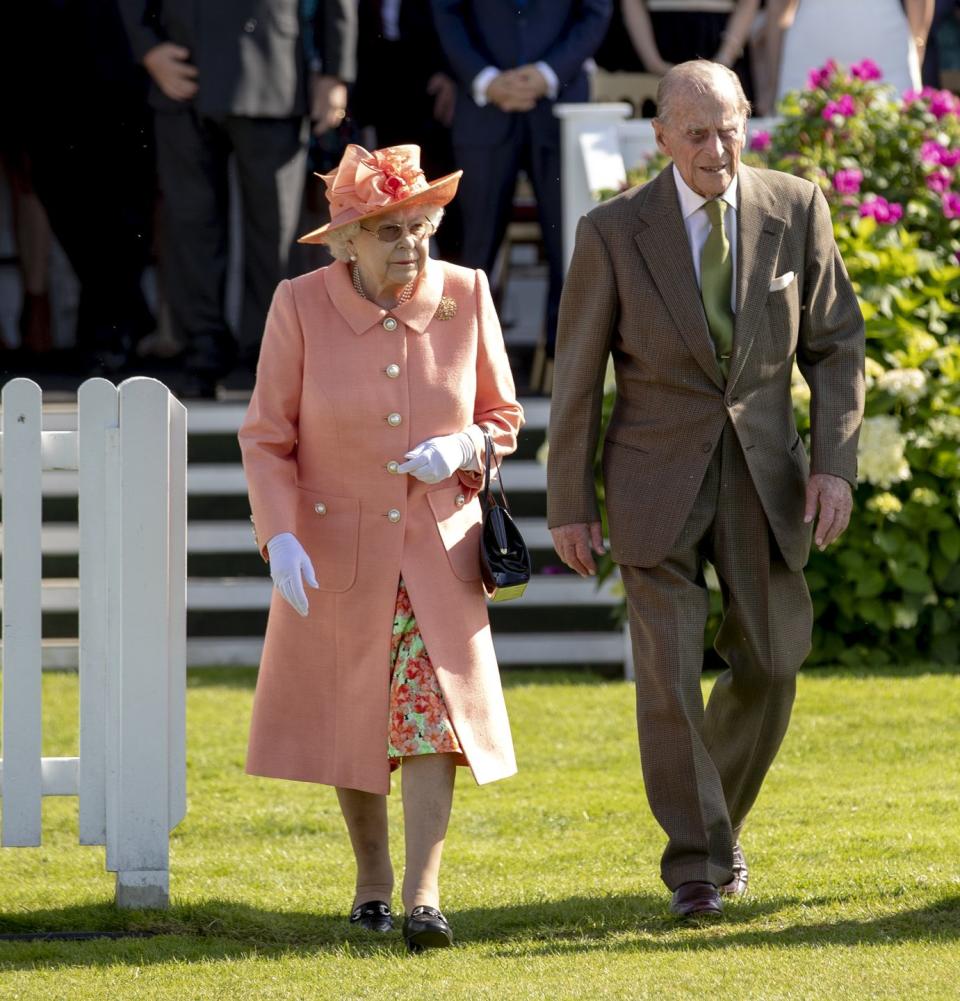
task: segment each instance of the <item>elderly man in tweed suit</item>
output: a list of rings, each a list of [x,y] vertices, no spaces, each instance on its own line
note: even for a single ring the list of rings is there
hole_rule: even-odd
[[[660,872],[673,894],[671,909],[681,917],[720,915],[721,895],[745,892],[748,872],[738,838],[788,725],[798,669],[809,650],[813,611],[803,575],[813,524],[816,544],[824,549],[842,533],[849,520],[864,399],[864,332],[862,315],[834,241],[830,213],[820,189],[804,179],[740,165],[749,105],[735,76],[719,64],[701,61],[679,64],[662,78],[654,127],[659,147],[674,163],[653,180],[601,205],[581,219],[561,305],[548,472],[548,517],[558,555],[581,576],[596,573],[593,554],[604,551],[592,469],[599,428],[605,368],[612,353],[618,394],[603,446],[603,470],[611,549],[625,583],[636,670],[637,712],[643,774],[651,809],[669,837]],[[717,569],[725,612],[715,647],[728,666],[703,707],[700,684],[708,592],[703,578],[706,560]],[[795,426],[789,386],[794,357],[810,387],[812,428],[810,461]]]

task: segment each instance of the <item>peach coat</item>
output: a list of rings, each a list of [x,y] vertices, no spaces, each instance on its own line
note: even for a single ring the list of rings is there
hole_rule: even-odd
[[[257,539],[261,547],[276,534],[290,531],[302,542],[315,568],[320,590],[307,589],[309,617],[301,618],[274,589],[255,696],[247,762],[250,774],[323,783],[381,794],[390,792],[387,747],[391,637],[398,582],[403,577],[456,734],[478,784],[513,775],[516,765],[480,575],[480,475],[465,471],[433,486],[392,471],[407,451],[427,438],[467,430],[482,456],[482,422],[501,456],[514,451],[522,416],[485,274],[429,259],[413,297],[389,312],[356,294],[347,265],[340,262],[279,285],[268,316],[253,395],[239,435]]]

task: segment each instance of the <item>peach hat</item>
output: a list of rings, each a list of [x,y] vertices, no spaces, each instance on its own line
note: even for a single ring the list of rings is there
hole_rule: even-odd
[[[454,197],[462,171],[457,171],[431,182],[427,181],[420,167],[420,147],[412,144],[388,147],[370,152],[357,144],[349,144],[337,168],[327,175],[317,174],[326,184],[326,196],[330,204],[330,222],[300,237],[299,243],[322,243],[332,231],[349,223],[420,204],[445,205]]]

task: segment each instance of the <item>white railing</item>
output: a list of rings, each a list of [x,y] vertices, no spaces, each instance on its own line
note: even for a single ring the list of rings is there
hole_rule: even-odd
[[[3,846],[35,846],[41,844],[41,802],[44,795],[78,795],[80,844],[106,846],[106,869],[116,872],[116,905],[123,907],[166,907],[169,897],[169,833],[185,815],[186,509],[186,410],[159,381],[136,377],[117,387],[102,379],[91,379],[79,388],[77,431],[43,431],[41,388],[25,378],[8,382],[2,391],[3,759],[0,763]],[[79,470],[79,662],[80,708],[79,756],[66,758],[41,757],[41,514],[44,471]]]
[[[636,167],[657,150],[651,119],[629,118],[634,111],[628,103],[607,103],[558,104],[554,112],[561,121],[561,175],[563,210],[563,232],[565,259],[568,263],[572,255],[577,224],[581,216],[597,204],[597,193],[603,190],[618,190],[627,182],[627,170]],[[748,121],[748,141],[758,131],[771,131],[780,119],[774,118],[753,118]]]

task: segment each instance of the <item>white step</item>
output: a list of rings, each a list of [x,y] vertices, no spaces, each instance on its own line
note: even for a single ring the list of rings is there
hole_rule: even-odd
[[[576,632],[564,633],[494,634],[494,643],[499,662],[505,666],[520,666],[534,664],[550,664],[560,666],[568,664],[622,664],[624,660],[624,635],[622,631],[605,632]],[[192,667],[242,666],[253,667],[259,663],[263,642],[259,637],[206,637],[187,640],[187,664]],[[42,667],[48,670],[76,670],[78,666],[78,648],[76,640],[44,640],[42,654]]]
[[[226,495],[247,495],[247,487],[242,465],[231,463],[190,463],[188,467],[188,495],[195,496]],[[546,468],[535,460],[508,460],[504,465],[504,477],[508,498],[511,490],[522,492],[541,491],[546,488]],[[42,491],[45,496],[66,497],[77,496],[78,471],[53,470],[42,473]],[[0,489],[3,482],[0,474]]]
[[[236,578],[196,578],[188,580],[187,593],[187,608],[194,611],[261,610],[269,607],[272,585],[265,565],[263,578],[244,577]],[[618,582],[611,577],[598,589],[594,580],[581,578],[571,574],[556,575],[534,575],[521,600],[526,606],[582,606],[599,607],[612,606],[618,602]],[[63,613],[76,612],[79,606],[79,586],[77,578],[45,578],[42,585],[41,605],[42,611]],[[0,582],[0,599],[3,586]]]

